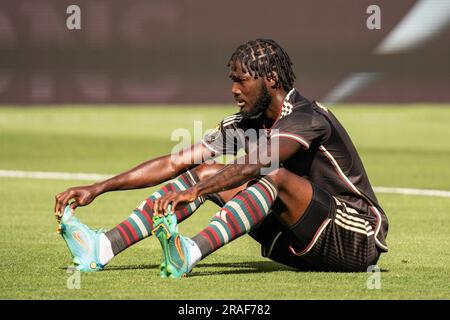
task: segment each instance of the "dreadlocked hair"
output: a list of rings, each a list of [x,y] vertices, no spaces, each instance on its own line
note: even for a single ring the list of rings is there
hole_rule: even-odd
[[[296,77],[292,69],[292,63],[288,55],[284,49],[273,40],[269,39],[263,39],[259,38],[240,45],[232,55],[227,66],[235,68],[236,62],[240,61],[243,71],[251,74],[256,79],[259,77],[265,77],[274,79],[274,72],[278,75],[276,84],[277,88],[282,87],[287,92],[293,88],[293,84]]]

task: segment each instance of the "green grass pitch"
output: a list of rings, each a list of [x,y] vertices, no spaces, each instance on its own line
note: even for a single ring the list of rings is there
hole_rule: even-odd
[[[241,237],[199,263],[190,277],[179,280],[160,279],[157,268],[162,257],[158,241],[152,238],[146,239],[116,257],[104,272],[80,275],[80,289],[68,289],[67,282],[70,275],[66,269],[71,261],[66,245],[56,231],[56,223],[53,216],[54,195],[70,186],[90,183],[85,181],[43,180],[0,178],[0,299],[450,299],[450,198],[400,195],[396,194],[377,194],[390,219],[389,245],[390,252],[382,256],[378,263],[381,270],[381,289],[367,289],[368,273],[339,273],[299,272],[261,257],[259,246],[248,236]],[[214,127],[223,116],[236,112],[233,106],[202,107],[198,106],[169,107],[159,106],[150,108],[125,106],[70,106],[62,108],[39,107],[33,108],[0,108],[0,170],[58,171],[115,174],[123,171],[149,158],[168,153],[176,143],[170,140],[170,133],[177,128],[193,129],[193,121],[203,121],[204,130]],[[348,130],[360,153],[373,185],[378,186],[450,190],[450,108],[430,105],[399,106],[389,105],[355,107],[343,105],[331,108]],[[152,192],[153,188],[101,195],[92,205],[77,210],[80,220],[94,228],[110,228],[127,217],[138,203]],[[181,233],[192,236],[208,223],[216,208],[211,204],[207,204],[180,226]]]

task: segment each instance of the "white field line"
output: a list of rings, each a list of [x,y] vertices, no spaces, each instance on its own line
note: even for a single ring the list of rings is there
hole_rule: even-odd
[[[407,195],[429,196],[434,197],[445,197],[450,198],[450,191],[443,190],[425,189],[402,188],[385,187],[379,186],[381,187],[375,187],[373,188],[375,192],[382,193],[400,194]]]
[[[56,172],[23,171],[15,170],[0,170],[0,178],[14,178],[37,179],[62,180],[77,180],[100,181],[112,177],[112,175],[93,173],[78,173]],[[386,187],[381,186],[379,187],[374,187],[374,191],[380,193],[395,194],[410,195],[425,196],[450,198],[450,191],[443,190],[423,189],[404,188]]]
[[[15,178],[38,179],[63,180],[86,180],[93,181],[104,180],[108,178],[112,177],[112,175],[108,175],[93,173],[77,173],[55,172],[49,172],[29,171],[7,170],[0,170],[0,177]]]

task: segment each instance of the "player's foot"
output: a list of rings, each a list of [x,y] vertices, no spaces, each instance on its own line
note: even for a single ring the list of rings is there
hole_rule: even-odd
[[[152,234],[156,236],[159,241],[164,253],[167,249],[168,243],[167,239],[170,238],[169,223],[165,218],[154,215],[153,218],[153,227]],[[163,279],[168,277],[166,266],[167,266],[166,256],[167,255],[163,254],[163,258],[159,268],[160,272],[160,275]],[[167,221],[163,221],[163,219],[166,220]]]
[[[153,217],[154,227],[152,233],[157,237],[161,244],[163,251],[163,261],[160,268],[160,273],[161,277],[179,278],[184,277],[192,270],[194,264],[191,258],[190,250],[191,246],[195,246],[192,240],[179,234],[178,229],[176,214],[170,214],[165,217],[160,217],[156,215]]]
[[[102,232],[101,230],[92,230],[88,227],[80,222],[78,218],[73,214],[73,210],[67,205],[61,218],[59,231],[66,243],[70,251],[73,258],[73,261],[77,269],[84,272],[90,272],[102,270],[105,267],[99,261],[99,246],[100,236]]]

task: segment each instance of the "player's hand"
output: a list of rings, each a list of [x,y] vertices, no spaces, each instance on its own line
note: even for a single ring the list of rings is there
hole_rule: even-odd
[[[197,192],[194,188],[190,188],[186,190],[179,192],[169,192],[161,197],[155,200],[153,208],[155,213],[161,216],[165,216],[170,213],[168,209],[169,203],[173,212],[180,209],[192,202],[198,197]]]
[[[74,200],[71,205],[72,209],[74,209],[79,206],[85,206],[91,203],[95,199],[98,194],[94,186],[82,186],[80,187],[74,187],[70,188],[65,191],[60,193],[55,196],[55,204],[54,209],[55,215],[60,216],[64,213],[64,209],[71,200]]]

